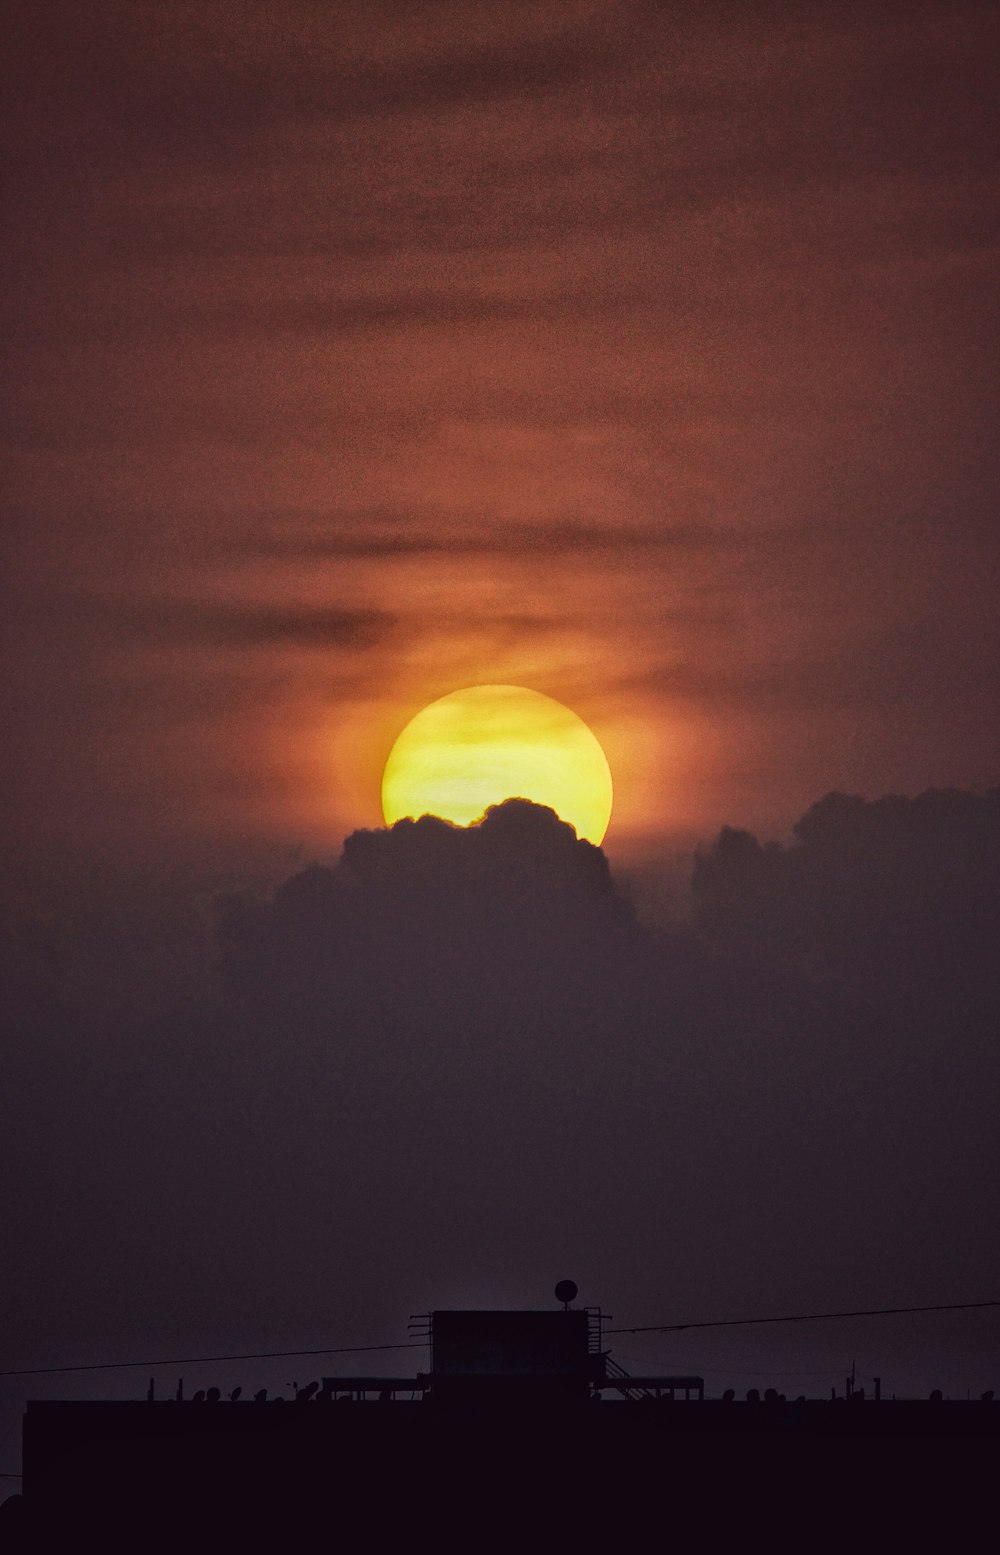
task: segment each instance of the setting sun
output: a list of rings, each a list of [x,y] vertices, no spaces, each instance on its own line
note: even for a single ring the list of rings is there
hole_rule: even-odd
[[[606,756],[593,733],[575,713],[547,695],[516,686],[486,685],[458,690],[428,705],[407,724],[391,749],[382,780],[382,806],[386,823],[430,813],[464,826],[478,820],[489,806],[510,798],[525,798],[550,808],[576,829],[578,836],[599,845],[607,829],[613,802],[613,784]]]

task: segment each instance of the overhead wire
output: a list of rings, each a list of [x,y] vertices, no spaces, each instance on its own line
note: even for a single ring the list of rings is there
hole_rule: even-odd
[[[909,1314],[969,1310],[1000,1307],[1000,1299],[973,1302],[828,1312],[713,1320],[613,1328],[603,1328],[604,1335],[678,1332],[689,1329],[699,1329],[817,1321],[863,1317],[879,1317]]]
[[[243,1352],[237,1354],[175,1357],[40,1367],[25,1367],[0,1371],[0,1378],[184,1365],[217,1364],[248,1360],[264,1360],[384,1352],[427,1347],[426,1341],[405,1341],[373,1345],[320,1347],[309,1349],[263,1352]],[[770,1316],[693,1321],[602,1329],[604,1335],[681,1332],[685,1330],[775,1324],[974,1310],[1000,1307],[1000,1298],[984,1301]]]
[[[44,1367],[31,1367],[0,1371],[0,1377],[43,1375],[90,1371],[233,1362],[237,1361],[353,1354],[427,1347],[420,1342],[408,1341],[402,1343],[266,1352],[251,1352],[227,1355],[193,1356],[79,1364]]]

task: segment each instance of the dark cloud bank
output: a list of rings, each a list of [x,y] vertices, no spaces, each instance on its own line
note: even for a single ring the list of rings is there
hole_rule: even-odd
[[[726,829],[695,864],[691,920],[667,934],[642,927],[616,889],[603,854],[538,807],[511,801],[465,832],[431,819],[349,837],[337,865],[305,867],[267,897],[231,896],[216,905],[212,960],[197,971],[202,939],[182,926],[184,974],[148,978],[123,1009],[88,999],[72,947],[51,932],[11,929],[4,944],[11,1025],[5,1060],[7,1173],[0,1238],[8,1250],[8,1365],[120,1354],[199,1353],[396,1337],[410,1312],[437,1303],[545,1301],[552,1279],[568,1270],[623,1322],[970,1299],[996,1295],[1000,1274],[995,1225],[1000,1179],[996,1141],[1000,791],[864,801],[831,794],[803,816],[788,847]],[[1000,1353],[980,1330],[924,1336],[892,1354],[901,1383],[923,1384],[924,1349],[940,1342],[957,1381],[993,1386]],[[658,1358],[709,1365],[713,1356],[663,1339]],[[868,1337],[881,1364],[898,1339]]]

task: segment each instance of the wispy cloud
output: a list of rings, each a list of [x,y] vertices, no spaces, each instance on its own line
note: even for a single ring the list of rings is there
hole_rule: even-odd
[[[304,604],[281,605],[183,601],[147,601],[140,606],[91,599],[89,612],[92,619],[110,626],[113,637],[140,642],[206,645],[219,647],[333,649],[361,652],[382,646],[392,638],[397,628],[397,618],[388,612],[364,608],[317,607]]]
[[[731,538],[708,526],[627,527],[586,521],[553,523],[493,524],[486,528],[480,521],[459,529],[446,522],[430,528],[373,523],[368,532],[354,520],[338,520],[284,533],[280,527],[245,542],[249,554],[280,560],[365,559],[447,556],[485,557],[588,556],[605,553],[620,555],[628,552],[661,553],[717,548]]]
[[[357,5],[333,0],[84,5],[18,6],[4,62],[13,78],[9,203],[11,258],[0,303],[10,393],[4,430],[17,533],[4,537],[18,606],[11,635],[26,716],[87,698],[86,680],[136,649],[171,681],[168,719],[179,718],[185,673],[196,705],[215,672],[257,685],[264,715],[289,726],[315,716],[296,749],[318,741],[327,703],[373,706],[371,751],[359,734],[350,763],[367,772],[396,713],[460,679],[512,677],[627,710],[634,721],[620,760],[634,767],[641,729],[661,761],[683,716],[691,722],[689,788],[707,794],[715,766],[753,743],[758,784],[790,784],[782,753],[812,739],[817,784],[882,765],[895,784],[923,785],[944,720],[955,780],[977,782],[996,742],[996,568],[995,303],[1000,275],[993,79],[1000,13],[973,0],[899,8],[813,6],[749,18],[735,8],[579,1]],[[66,588],[106,588],[124,603],[99,620],[64,600]],[[254,768],[256,727],[232,748],[233,773]]]

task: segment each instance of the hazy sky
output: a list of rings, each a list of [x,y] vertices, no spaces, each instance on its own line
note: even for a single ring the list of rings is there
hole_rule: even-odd
[[[541,1304],[564,1275],[623,1324],[995,1297],[1000,739],[996,405],[1000,10],[993,3],[773,5],[347,0],[15,0],[6,13],[5,493],[0,545],[3,688],[0,1171],[8,1368],[396,1339],[412,1311],[453,1304]],[[539,810],[510,809],[478,831],[380,826],[379,777],[393,738],[433,698],[477,682],[520,684],[562,700],[589,722],[609,754],[617,797],[604,857]],[[824,1395],[854,1360],[888,1388],[1000,1386],[995,1317],[957,1325],[635,1344],[618,1358],[747,1386],[769,1367]],[[664,930],[629,914],[621,881],[652,876],[700,838],[689,917]],[[0,1389],[0,1445],[12,1460],[25,1389]],[[31,1393],[145,1386],[118,1375],[31,1383]]]
[[[378,774],[395,733],[422,704],[465,683],[509,680],[561,697],[591,722],[609,752],[618,796],[608,851],[633,854],[652,833],[710,834],[726,819],[781,832],[830,787],[871,794],[998,778],[996,554],[997,12],[992,4],[802,5],[503,4],[153,3],[49,4],[15,4],[9,41],[8,263],[2,299],[8,388],[2,625],[8,654],[6,800],[19,879],[44,855],[107,869],[249,842],[334,848],[353,826],[378,824]]]

